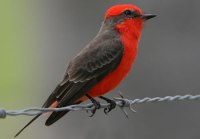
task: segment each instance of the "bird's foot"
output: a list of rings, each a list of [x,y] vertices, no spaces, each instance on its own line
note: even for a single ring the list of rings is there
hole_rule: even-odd
[[[101,108],[101,104],[93,98],[91,96],[87,95],[86,95],[91,101],[93,104],[94,105],[90,107],[94,107],[91,111],[90,109],[91,115],[88,117],[93,117],[96,112],[96,110]]]
[[[104,113],[107,114],[116,107],[116,102],[115,101],[102,96],[100,96],[98,97],[104,100],[108,103],[111,104],[106,108],[104,109]]]
[[[101,106],[99,102],[95,100],[96,101],[92,101],[94,108],[90,111],[91,113],[92,114],[88,117],[93,117],[96,112],[97,109],[100,109]]]

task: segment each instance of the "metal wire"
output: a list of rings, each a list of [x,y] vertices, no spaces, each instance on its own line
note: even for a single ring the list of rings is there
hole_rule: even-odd
[[[125,108],[128,107],[131,111],[135,112],[135,111],[132,106],[135,104],[147,103],[162,102],[181,101],[183,101],[200,100],[200,95],[178,95],[174,96],[156,97],[152,98],[146,97],[141,99],[137,99],[131,100],[123,98],[116,98],[112,99],[116,102],[116,105],[122,109],[126,116],[128,116],[127,111],[126,113]],[[40,108],[34,107],[18,110],[10,110],[0,109],[0,118],[6,118],[6,116],[20,116],[18,115],[34,116],[43,113],[51,112],[56,111],[66,111],[64,110],[76,111],[80,110],[91,111],[95,109],[94,105],[91,103],[83,105],[71,105],[66,107],[58,108]],[[107,103],[105,104],[99,104],[101,105],[100,109],[108,109],[110,105],[111,104]]]

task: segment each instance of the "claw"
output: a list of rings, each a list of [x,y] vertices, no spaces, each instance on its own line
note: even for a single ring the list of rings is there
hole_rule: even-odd
[[[101,108],[101,106],[99,102],[98,101],[94,101],[92,102],[94,106],[94,110],[93,108],[91,111],[92,114],[88,117],[93,117],[96,112],[96,110]]]
[[[93,104],[95,108],[96,109],[100,109],[101,108],[101,104],[97,101],[94,101]]]
[[[91,115],[89,115],[89,117],[93,117],[96,112],[96,110],[101,108],[101,104],[93,98],[88,95],[86,95],[92,102],[93,104],[94,105],[90,107],[94,107],[91,111],[90,109]],[[88,112],[88,111],[87,110],[87,112]]]
[[[110,110],[108,108],[104,108],[104,113],[107,115],[108,114]]]
[[[108,103],[110,104],[106,109],[105,107],[104,112],[106,115],[112,110],[116,107],[116,102],[115,101],[102,96],[98,97],[104,100]]]
[[[97,110],[91,109],[93,110],[88,110],[85,112],[90,113],[89,117],[93,117],[96,111]]]
[[[91,114],[92,113],[89,117],[93,117],[96,112],[97,109],[100,109],[101,106],[99,102],[98,101],[94,101],[93,103],[94,107],[95,108],[91,110]]]
[[[90,114],[89,117],[93,117],[96,112],[96,109],[94,109],[89,112],[91,112],[91,116]]]
[[[116,107],[116,105],[115,101],[111,101],[107,103],[111,104],[106,108],[105,107],[104,112],[106,115],[112,110]]]

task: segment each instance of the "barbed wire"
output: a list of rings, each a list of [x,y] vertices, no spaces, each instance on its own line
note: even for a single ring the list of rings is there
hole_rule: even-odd
[[[24,109],[18,110],[9,110],[1,109],[0,107],[0,118],[6,118],[6,116],[17,116],[22,115],[31,116],[35,116],[42,113],[64,111],[76,111],[80,110],[91,111],[95,109],[94,104],[92,103],[87,103],[89,104],[79,105],[71,105],[66,107],[56,108],[44,108],[32,107]],[[126,112],[125,108],[129,108],[131,111],[135,112],[134,108],[133,110],[133,105],[136,104],[148,103],[161,102],[181,101],[183,101],[200,100],[200,95],[191,95],[187,94],[189,95],[178,95],[174,96],[156,97],[153,98],[147,97],[141,99],[137,99],[131,100],[123,98],[115,98],[113,99],[118,107],[121,108],[125,115],[128,116],[127,112]],[[100,104],[100,109],[109,109],[110,104],[108,103],[102,103],[104,104]]]

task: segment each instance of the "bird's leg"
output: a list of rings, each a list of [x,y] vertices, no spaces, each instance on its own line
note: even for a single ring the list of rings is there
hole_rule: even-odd
[[[86,94],[86,96],[90,99],[93,104],[95,108],[91,111],[93,113],[89,116],[91,117],[95,115],[93,114],[95,114],[97,109],[100,109],[101,106],[100,103],[90,96],[91,95]]]
[[[116,107],[116,102],[115,101],[102,96],[100,96],[98,97],[104,100],[108,103],[111,104],[106,108],[104,110],[105,115],[106,114],[110,112],[110,111]]]

